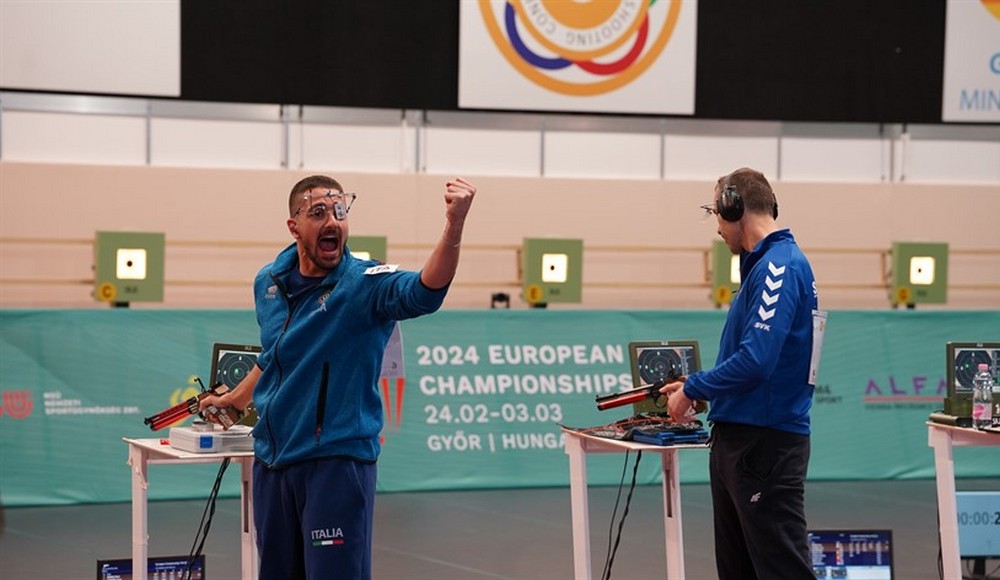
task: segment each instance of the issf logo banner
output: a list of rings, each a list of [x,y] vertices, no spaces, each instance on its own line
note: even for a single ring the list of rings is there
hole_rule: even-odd
[[[460,108],[689,115],[694,113],[697,1],[691,0],[463,0],[460,11],[459,104]]]

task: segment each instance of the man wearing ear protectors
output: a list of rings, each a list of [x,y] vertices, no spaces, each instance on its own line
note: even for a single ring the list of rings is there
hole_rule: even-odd
[[[254,430],[256,460],[253,473],[254,520],[260,557],[260,580],[319,579],[365,579],[371,577],[371,547],[379,437],[383,424],[382,402],[377,387],[384,350],[397,321],[435,312],[441,306],[458,265],[463,229],[477,188],[461,177],[446,183],[444,192],[445,228],[419,273],[352,256],[348,246],[348,215],[356,196],[330,177],[319,175],[300,180],[289,193],[287,228],[295,241],[259,272],[254,283],[255,308],[263,346],[256,365],[236,389],[220,397],[205,397],[200,406],[233,407],[243,411],[252,401],[260,418]]]
[[[668,409],[674,420],[682,420],[695,401],[707,400],[710,406],[707,418],[712,426],[709,466],[713,505],[716,563],[719,577],[727,580],[756,579],[815,579],[808,550],[804,500],[804,487],[810,452],[810,412],[826,314],[819,312],[815,281],[811,266],[788,229],[779,229],[775,221],[778,215],[776,197],[763,173],[743,167],[717,180],[713,203],[702,208],[717,217],[718,232],[733,254],[740,255],[741,288],[733,299],[721,337],[716,366],[665,386],[660,392],[669,394]]]

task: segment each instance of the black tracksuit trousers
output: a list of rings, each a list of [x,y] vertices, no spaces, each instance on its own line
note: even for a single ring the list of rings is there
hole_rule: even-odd
[[[739,424],[718,422],[713,425],[710,458],[710,474],[713,503],[716,559],[719,580],[815,580],[808,548],[806,522],[804,512],[804,488],[810,452],[810,437],[778,430]]]

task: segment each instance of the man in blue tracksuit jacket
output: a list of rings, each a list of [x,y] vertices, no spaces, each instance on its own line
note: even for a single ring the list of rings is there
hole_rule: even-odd
[[[253,369],[234,390],[220,397],[207,397],[200,405],[245,410],[252,401],[260,418],[255,428],[254,517],[260,560],[259,578],[265,580],[370,578],[372,529],[379,437],[383,424],[382,402],[377,387],[384,350],[397,321],[435,312],[441,305],[457,268],[464,224],[477,188],[460,177],[445,184],[446,226],[439,240],[420,273],[353,257],[347,246],[348,230],[347,214],[355,197],[328,176],[310,176],[296,183],[289,196],[288,228],[295,241],[259,272],[254,283],[255,311],[260,328],[262,350]]]
[[[741,288],[732,302],[720,340],[716,366],[665,386],[662,391],[669,394],[668,407],[674,420],[683,420],[697,400],[710,402],[708,419],[712,426],[710,474],[713,503],[716,557],[718,577],[728,580],[751,579],[814,579],[808,547],[804,503],[804,487],[810,451],[810,411],[814,387],[810,382],[814,337],[814,318],[819,307],[812,268],[787,229],[776,228],[777,200],[766,178],[755,170],[744,168],[718,179],[714,203],[704,208],[718,217],[718,232],[733,253],[740,255]]]

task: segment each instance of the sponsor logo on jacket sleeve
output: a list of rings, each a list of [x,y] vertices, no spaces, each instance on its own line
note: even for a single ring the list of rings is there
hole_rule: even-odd
[[[364,272],[365,275],[375,275],[394,272],[399,268],[398,264],[382,264],[380,265],[372,266],[366,269]]]

